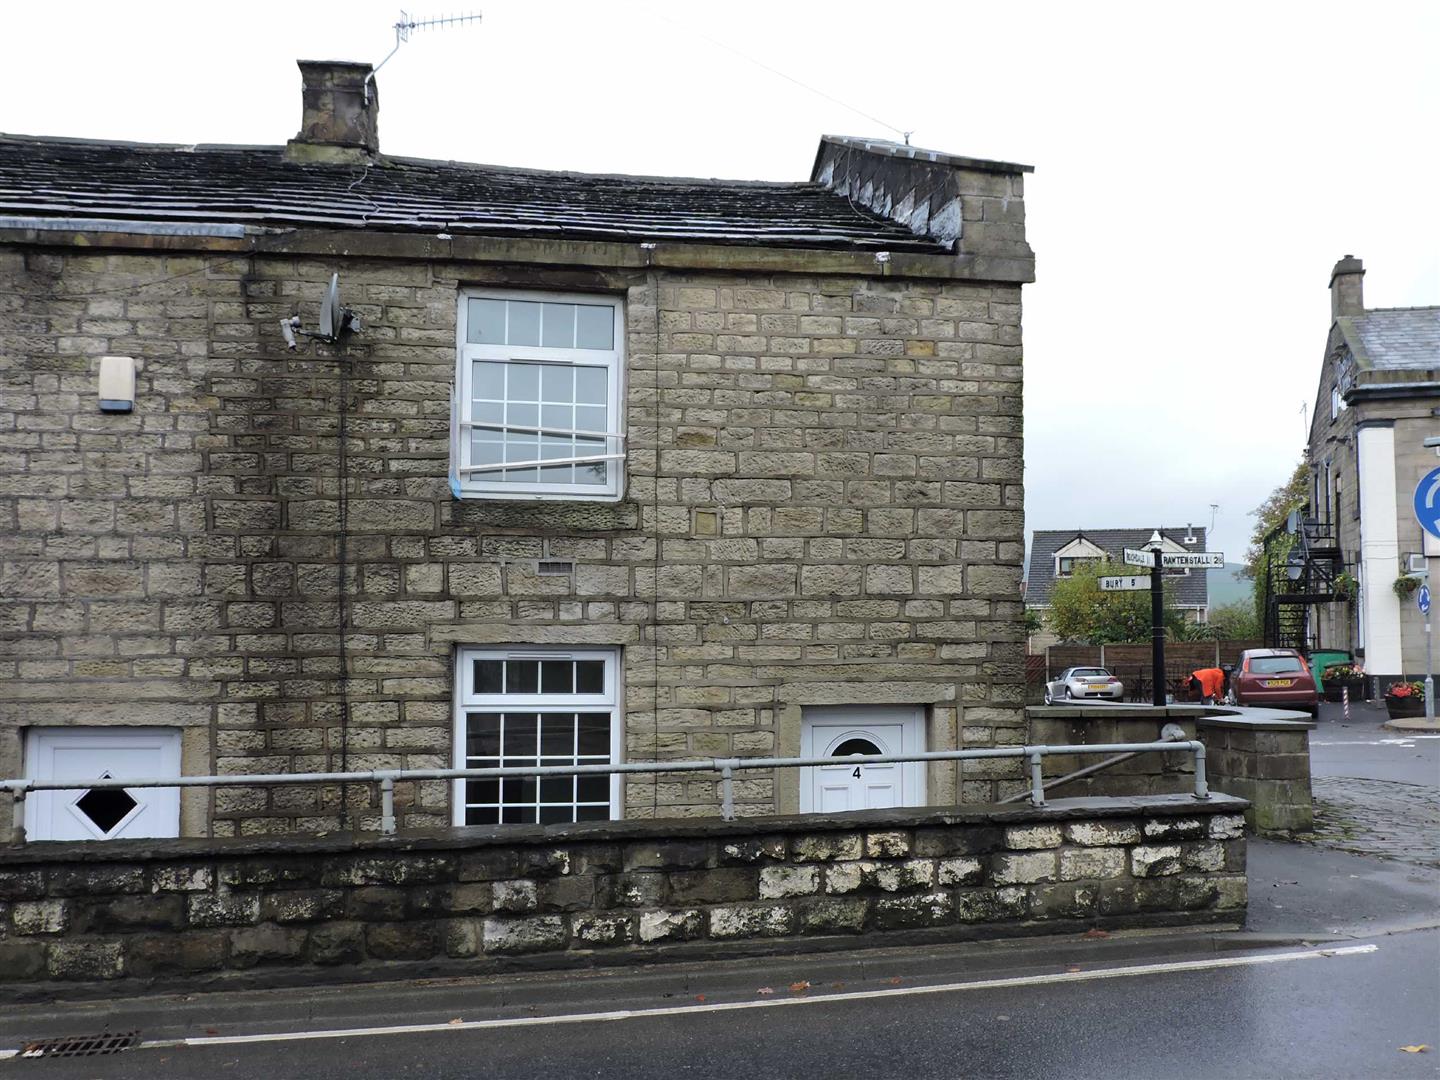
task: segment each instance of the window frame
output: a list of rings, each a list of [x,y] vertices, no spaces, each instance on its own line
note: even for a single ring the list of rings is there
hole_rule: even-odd
[[[624,720],[621,679],[621,652],[618,647],[512,646],[461,646],[455,651],[453,699],[453,768],[464,769],[467,765],[467,712],[480,710],[542,713],[546,711],[610,712],[609,765],[624,762]],[[554,659],[603,660],[605,692],[598,694],[477,694],[474,689],[474,660]],[[459,777],[451,782],[452,825],[466,827],[465,779]],[[623,818],[623,773],[609,774],[610,821]],[[496,823],[495,828],[513,827]]]
[[[451,404],[449,479],[453,496],[460,499],[615,502],[623,498],[626,483],[625,368],[625,299],[621,295],[475,287],[460,288],[457,301],[456,367]],[[610,460],[606,485],[485,480],[486,472],[470,472],[470,438],[473,367],[476,361],[529,362],[577,367],[602,367],[609,372],[606,403],[608,432],[603,453],[616,456]],[[474,299],[611,306],[614,319],[612,350],[469,343],[468,339],[469,300]]]

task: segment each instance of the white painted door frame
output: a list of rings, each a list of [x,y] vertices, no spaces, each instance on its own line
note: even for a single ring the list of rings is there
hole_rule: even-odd
[[[899,705],[806,706],[802,717],[801,756],[828,756],[840,745],[852,738],[868,739],[883,753],[917,753],[926,750],[924,712],[921,706]],[[906,806],[926,805],[926,770],[922,762],[908,762],[894,765],[899,790],[893,805]],[[799,810],[803,813],[816,813],[818,806],[817,794],[822,778],[822,768],[800,769]]]

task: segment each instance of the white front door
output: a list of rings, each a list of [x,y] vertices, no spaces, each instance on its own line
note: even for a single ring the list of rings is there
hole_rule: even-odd
[[[36,728],[26,734],[26,777],[35,780],[83,780],[101,778],[167,778],[180,776],[180,733],[177,729],[117,728]],[[179,835],[179,788],[135,788],[38,791],[27,794],[25,810],[26,837],[32,841],[175,837]]]
[[[925,751],[922,709],[908,706],[855,706],[807,707],[802,723],[801,756],[814,757],[910,753]],[[801,771],[800,811],[827,813],[925,804],[923,763],[889,763],[816,766]]]

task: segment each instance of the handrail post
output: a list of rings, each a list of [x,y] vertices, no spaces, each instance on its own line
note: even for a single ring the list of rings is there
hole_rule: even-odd
[[[393,775],[382,775],[380,779],[380,789],[382,809],[381,826],[381,833],[387,835],[395,834],[396,829],[396,822],[394,808],[394,795],[395,783]]]
[[[1195,788],[1194,795],[1195,799],[1209,799],[1209,795],[1206,771],[1206,752],[1203,743],[1197,741],[1193,747],[1195,754],[1195,779],[1194,784]]]
[[[24,785],[12,789],[13,800],[12,807],[12,825],[11,844],[22,844],[26,841],[25,828],[26,789]]]
[[[1045,796],[1043,780],[1043,756],[1042,751],[1032,748],[1030,752],[1031,794],[1031,802],[1033,806],[1039,807],[1045,805]]]
[[[722,794],[722,819],[728,821],[735,821],[735,813],[733,783],[733,768],[727,763],[720,767]]]

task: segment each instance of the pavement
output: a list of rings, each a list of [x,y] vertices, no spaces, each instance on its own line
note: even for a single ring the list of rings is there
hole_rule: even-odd
[[[1255,840],[1249,848],[1250,908],[1245,928],[1148,931],[766,958],[732,962],[411,982],[351,987],[154,996],[13,1006],[0,1015],[0,1077],[304,1077],[308,1079],[389,1077],[581,1078],[892,1077],[1233,1078],[1407,1080],[1440,1074],[1440,869],[1429,864],[1425,833],[1434,802],[1440,747],[1432,741],[1397,739],[1352,707],[1351,722],[1323,714],[1311,741],[1321,815],[1346,823],[1306,843]],[[16,1054],[31,1039],[135,1031],[131,1048],[104,1057],[23,1059]]]
[[[1340,705],[1323,703],[1317,725],[1310,738],[1313,794],[1316,814],[1315,832],[1300,839],[1339,850],[1387,858],[1419,866],[1440,868],[1440,733],[1399,732],[1383,727],[1387,717],[1383,707],[1368,703],[1352,703],[1348,721]]]

